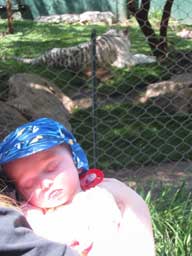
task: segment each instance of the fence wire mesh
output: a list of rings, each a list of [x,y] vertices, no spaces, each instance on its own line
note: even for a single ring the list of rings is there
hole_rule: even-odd
[[[20,124],[44,116],[51,117],[63,123],[67,128],[71,129],[88,155],[90,166],[96,166],[107,171],[133,170],[136,176],[137,171],[154,170],[166,163],[173,169],[181,165],[183,169],[190,169],[192,157],[192,121],[191,117],[192,109],[191,103],[192,53],[192,24],[185,25],[171,16],[168,23],[167,36],[163,34],[156,39],[153,34],[147,34],[152,27],[155,34],[159,35],[162,13],[158,11],[149,14],[150,23],[145,19],[148,8],[147,4],[141,11],[133,13],[126,22],[109,25],[94,24],[71,24],[50,22],[50,16],[48,22],[40,22],[25,20],[13,20],[14,34],[3,33],[7,30],[7,21],[3,19],[0,22],[1,35],[0,42],[1,47],[0,78],[0,102],[1,108],[0,135],[1,139]],[[45,55],[39,65],[23,63],[14,57],[31,58],[37,58],[50,49],[59,48],[73,49],[62,51],[52,50],[52,56]],[[123,33],[129,40],[119,37],[115,37],[113,33],[109,36],[102,35],[112,27]],[[157,62],[152,57],[153,53],[158,55]],[[164,23],[169,19],[166,15]],[[128,26],[128,35],[125,30]],[[91,42],[86,44],[81,44],[85,42]],[[116,61],[116,65],[112,65]]]

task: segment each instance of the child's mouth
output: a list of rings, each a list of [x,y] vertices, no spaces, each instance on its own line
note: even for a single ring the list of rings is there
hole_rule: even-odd
[[[53,191],[49,194],[48,198],[49,196],[49,199],[59,199],[63,197],[64,191],[63,189],[58,189]]]

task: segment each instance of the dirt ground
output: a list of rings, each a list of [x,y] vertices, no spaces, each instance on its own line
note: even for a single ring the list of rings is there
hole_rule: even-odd
[[[152,186],[153,190],[159,191],[163,185],[169,185],[175,188],[180,186],[185,182],[187,188],[190,190],[192,189],[192,161],[185,162],[183,161],[179,161],[181,162],[162,163],[158,165],[153,166],[143,167],[132,169],[124,169],[117,171],[111,170],[107,170],[105,173],[107,177],[114,177],[121,180],[127,184],[131,187],[135,189],[139,187],[144,188],[144,190],[149,190]]]

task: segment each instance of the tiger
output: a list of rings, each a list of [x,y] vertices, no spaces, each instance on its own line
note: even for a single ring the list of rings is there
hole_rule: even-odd
[[[115,29],[111,29],[101,35],[96,37],[96,62],[98,67],[106,67],[111,65],[118,68],[128,67],[137,64],[136,61],[138,62],[138,57],[134,59],[134,55],[130,51],[131,43],[129,37],[128,29],[119,30]],[[46,65],[52,67],[60,67],[71,70],[78,70],[85,69],[91,66],[92,60],[92,41],[87,41],[89,42],[81,43],[75,46],[63,48],[54,48],[35,58],[28,58],[14,57],[14,60],[24,63],[34,65]]]

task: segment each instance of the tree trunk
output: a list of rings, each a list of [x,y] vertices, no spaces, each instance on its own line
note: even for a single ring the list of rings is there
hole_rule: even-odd
[[[167,51],[167,29],[171,11],[172,3],[173,5],[174,0],[167,0],[165,4],[161,21],[160,32],[160,37],[156,35],[156,34],[149,20],[148,16],[150,8],[150,0],[142,0],[141,2],[140,9],[136,8],[135,0],[128,0],[128,8],[130,12],[134,15],[142,31],[146,38],[151,49],[153,53],[156,57],[163,57],[166,55]]]
[[[161,47],[163,50],[163,51],[167,50],[168,46],[167,45],[167,32],[169,20],[171,13],[171,11],[174,0],[167,0],[164,7],[163,12],[163,13],[160,25],[160,41]]]
[[[8,26],[8,33],[12,34],[14,33],[13,24],[12,9],[12,5],[11,0],[6,0],[6,10],[7,14]]]
[[[158,57],[158,55],[159,55],[157,51],[159,42],[159,39],[155,33],[149,20],[148,17],[149,12],[150,8],[150,0],[142,0],[141,5],[141,6],[137,12],[136,10],[135,16],[138,23],[142,31],[145,36],[152,51],[154,55]]]
[[[134,17],[137,11],[135,0],[128,0],[128,9],[130,13],[131,13]]]

